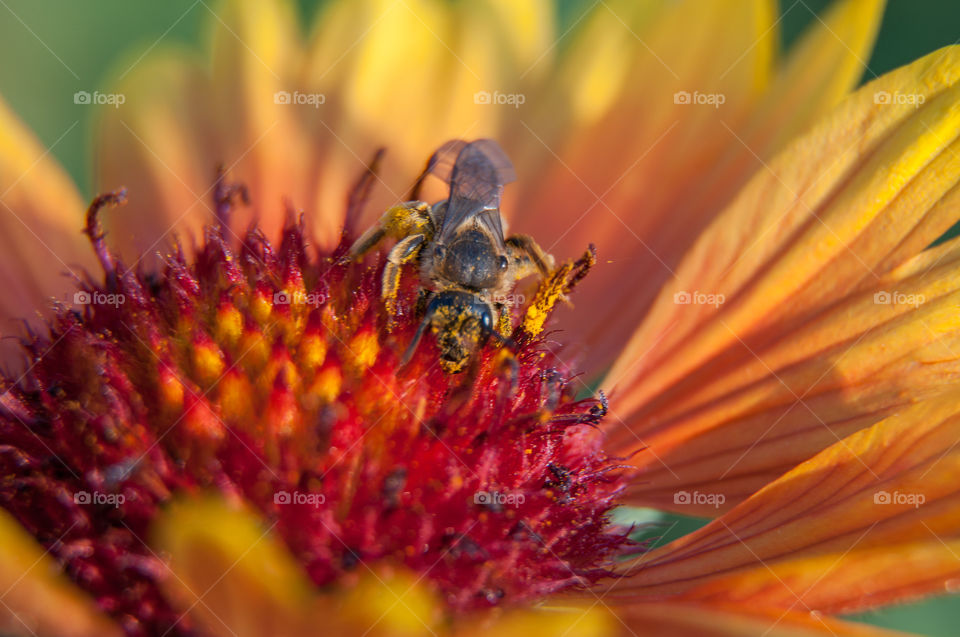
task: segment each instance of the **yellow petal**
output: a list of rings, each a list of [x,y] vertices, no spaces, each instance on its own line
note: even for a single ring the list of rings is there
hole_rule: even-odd
[[[886,4],[884,0],[842,0],[831,5],[822,17],[816,16],[811,27],[791,50],[765,96],[751,117],[751,126],[742,136],[749,149],[743,147],[741,154],[755,153],[766,158],[798,134],[812,125],[833,108],[853,89],[865,74],[869,80],[874,77],[865,64],[870,57]]]
[[[24,125],[4,101],[0,100],[0,221],[2,228],[0,235],[0,283],[5,291],[0,297],[1,332],[6,335],[16,328],[10,318],[34,318],[36,311],[50,307],[50,296],[65,301],[85,271],[96,272],[93,253],[82,234],[86,207],[70,179],[57,163],[49,150]],[[77,134],[72,126],[64,134]]]
[[[59,566],[6,511],[0,510],[0,620],[0,629],[5,635],[39,637],[78,637],[121,636],[122,630],[96,609],[94,602],[70,583],[62,573]]]
[[[960,121],[960,87],[955,86],[960,48],[947,48],[869,84],[845,101],[830,117],[788,147],[760,172],[697,242],[606,380],[619,388],[615,410],[630,427],[618,436],[632,446],[675,428],[689,441],[715,428],[756,416],[752,440],[762,438],[763,418],[783,444],[765,448],[769,463],[757,457],[750,471],[774,471],[852,430],[874,422],[895,405],[937,392],[952,372],[948,348],[957,328],[949,310],[953,288],[937,283],[944,273],[908,274],[896,270],[951,225],[955,185],[960,172],[957,156]],[[667,465],[678,483],[707,482],[722,476],[738,456],[752,452],[739,441],[721,442],[715,450],[729,454],[724,467],[690,473],[692,456],[671,456],[680,447],[660,448],[654,439],[649,453],[634,457],[641,465]],[[875,293],[901,294],[898,285],[932,294],[930,305],[875,302]],[[709,445],[706,441],[685,447],[693,453],[702,453]],[[935,373],[917,362],[944,362]],[[834,436],[824,425],[842,428]],[[886,372],[870,380],[869,374],[882,369]]]
[[[281,635],[306,634],[311,592],[311,585],[294,559],[270,534],[271,528],[265,527],[249,512],[211,496],[199,499],[189,499],[176,502],[158,518],[152,531],[152,543],[160,555],[169,556],[171,572],[162,583],[169,600],[214,634],[229,634],[237,637],[272,634]]]
[[[152,543],[160,554],[169,556],[170,575],[161,583],[169,600],[212,634],[234,637],[271,635],[284,636],[314,635],[320,625],[326,635],[369,635],[373,637],[402,637],[434,633],[439,605],[422,578],[401,570],[378,566],[377,571],[361,563],[358,577],[343,577],[335,589],[321,594],[313,586],[298,562],[276,536],[273,526],[266,525],[247,509],[211,495],[200,498],[178,500],[160,516],[152,530]]]
[[[829,612],[854,610],[953,588],[960,573],[960,561],[954,549],[960,534],[960,492],[955,477],[960,467],[960,404],[955,393],[920,403],[842,440],[790,471],[703,528],[639,559],[635,576],[625,586],[636,596],[672,594],[714,602],[746,603]]]
[[[543,635],[545,637],[561,637],[574,634],[580,637],[612,637],[622,634],[625,627],[614,615],[606,605],[580,601],[573,603],[554,602],[545,604],[536,608],[515,609],[501,613],[494,611],[485,616],[477,614],[461,617],[451,633],[457,637],[478,637],[491,634],[506,637],[525,637],[531,634]]]

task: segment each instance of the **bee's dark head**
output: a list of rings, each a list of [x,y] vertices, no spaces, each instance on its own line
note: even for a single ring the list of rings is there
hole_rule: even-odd
[[[494,315],[490,304],[476,295],[459,291],[442,291],[433,296],[428,305],[427,310],[419,329],[404,358],[409,359],[425,329],[429,326],[436,337],[437,347],[439,351],[441,368],[448,373],[459,373],[465,369],[471,357],[494,332]]]

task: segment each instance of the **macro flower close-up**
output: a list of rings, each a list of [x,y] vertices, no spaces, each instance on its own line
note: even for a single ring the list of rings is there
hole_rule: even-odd
[[[118,1],[41,10],[25,0],[1,0],[0,50],[8,62],[0,80],[0,634],[19,637],[468,636],[472,635],[798,637],[954,634],[960,586],[960,45],[960,11],[931,0],[928,15],[896,0],[797,0],[359,0],[188,0],[139,9]],[[884,619],[885,609],[916,609],[909,622]]]

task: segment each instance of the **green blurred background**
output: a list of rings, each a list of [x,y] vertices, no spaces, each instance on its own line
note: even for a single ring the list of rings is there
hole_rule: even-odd
[[[212,15],[208,8],[213,0],[166,0],[152,3],[121,0],[0,0],[0,93],[68,169],[86,196],[91,196],[91,149],[94,130],[90,116],[96,109],[76,109],[71,96],[76,90],[106,90],[106,79],[154,48],[175,45],[199,49],[203,46],[205,28]],[[865,81],[936,49],[960,41],[960,0],[889,0],[875,51],[866,66]],[[925,602],[861,615],[858,620],[935,637],[960,636],[960,598],[940,598]],[[831,0],[781,0],[781,34],[786,48]],[[622,513],[630,518],[655,523],[648,535],[662,536],[661,543],[698,527],[704,521],[633,509]],[[561,28],[574,22],[596,0],[557,0]],[[306,24],[324,0],[298,0]]]

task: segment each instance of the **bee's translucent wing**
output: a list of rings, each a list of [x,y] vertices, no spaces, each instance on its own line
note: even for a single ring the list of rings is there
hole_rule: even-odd
[[[432,175],[446,183],[449,184],[457,157],[468,142],[459,139],[455,139],[446,142],[435,151],[428,161],[423,176]]]
[[[433,155],[428,169],[433,174],[448,181],[450,185],[450,194],[439,233],[439,241],[443,243],[455,234],[460,225],[474,219],[487,228],[498,243],[503,247],[503,233],[499,208],[504,184],[514,181],[515,175],[512,164],[498,144],[492,139],[481,139],[469,143],[459,140],[447,142]]]

